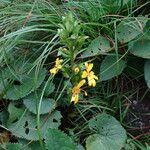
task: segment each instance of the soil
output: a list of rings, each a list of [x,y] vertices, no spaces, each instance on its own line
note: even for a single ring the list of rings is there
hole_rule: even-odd
[[[126,114],[125,121],[128,126],[127,131],[132,135],[133,135],[135,140],[141,140],[145,138],[146,138],[146,143],[147,141],[150,145],[150,113],[150,102],[149,104],[150,98],[150,90],[146,95],[142,101],[140,100],[142,99],[134,99],[131,101],[128,113]],[[143,90],[139,91],[140,95],[143,95],[146,89],[141,89]]]

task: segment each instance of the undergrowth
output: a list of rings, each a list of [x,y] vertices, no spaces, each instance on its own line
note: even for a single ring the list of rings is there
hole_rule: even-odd
[[[142,0],[74,0],[34,0],[1,0],[0,3],[0,141],[2,150],[20,150],[24,149],[28,150],[32,149],[47,150],[145,150],[150,150],[149,116],[150,80],[150,33],[149,8],[150,2]]]

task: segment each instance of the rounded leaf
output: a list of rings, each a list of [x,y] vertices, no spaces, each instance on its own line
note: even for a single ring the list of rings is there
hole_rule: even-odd
[[[100,75],[101,81],[109,80],[110,79],[116,76],[120,75],[126,66],[126,61],[125,61],[121,59],[122,60],[117,60],[116,56],[106,56],[104,60],[102,62],[100,69]]]
[[[144,17],[138,17],[133,20],[129,19],[131,20],[123,20],[117,27],[117,35],[118,39],[121,43],[125,43],[130,41],[134,39],[140,34],[142,34],[145,26],[148,19]]]
[[[83,53],[81,57],[83,58],[88,57],[94,56],[100,54],[104,54],[111,50],[111,48],[109,40],[102,36],[100,36],[98,37],[92,41],[90,45],[88,46],[87,50]]]
[[[44,68],[40,68],[38,72],[35,68],[31,70],[32,64],[24,62],[19,60],[19,61],[14,62],[11,66],[4,68],[6,69],[1,70],[0,75],[1,76],[0,81],[0,89],[2,89],[4,93],[3,99],[4,98],[12,100],[16,100],[20,99],[24,97],[39,87],[42,83],[45,78],[46,74],[46,69]]]
[[[130,52],[136,56],[144,58],[150,59],[150,39],[143,38],[145,39],[140,39],[137,41],[133,43],[132,42],[132,46],[130,46]]]
[[[21,118],[16,122],[9,125],[8,128],[11,132],[11,133],[17,137],[23,138],[28,140],[32,140],[36,141],[40,139],[39,138],[37,130],[37,117],[35,116],[33,116],[27,113],[26,115]],[[45,138],[46,131],[50,128],[57,129],[59,126],[61,121],[61,117],[62,117],[59,111],[55,111],[48,115],[42,115],[40,118],[41,130],[42,138]]]
[[[89,136],[86,141],[86,146],[87,150],[119,150],[124,146],[127,136],[126,137],[126,132],[125,130],[115,118],[109,115],[105,114],[101,114],[99,115],[98,115],[94,118],[89,121],[89,125],[90,129],[97,133],[96,134]]]
[[[27,109],[32,112],[32,113],[37,114],[37,110],[39,103],[40,99],[40,95],[32,94],[23,99],[23,102]],[[43,97],[41,105],[40,114],[45,114],[53,110],[54,110],[55,106],[56,108],[55,102],[54,100],[49,98],[45,98]]]
[[[77,147],[76,146],[70,137],[69,137],[64,133],[58,130],[54,129],[48,129],[47,134],[46,132],[46,137],[45,142],[47,150],[77,150]]]

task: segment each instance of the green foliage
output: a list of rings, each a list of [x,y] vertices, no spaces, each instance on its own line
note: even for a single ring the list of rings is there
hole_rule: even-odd
[[[31,112],[35,114],[37,114],[38,107],[40,99],[40,95],[38,94],[33,94],[35,93],[31,94],[23,99],[23,102],[27,109]],[[55,109],[56,105],[55,101],[53,99],[47,98],[42,98],[42,102],[40,110],[40,114],[45,114],[49,112],[51,112]]]
[[[49,81],[47,85],[45,90],[44,91],[44,96],[47,97],[52,93],[53,93],[55,89],[55,85],[56,84],[52,83],[52,81]],[[42,89],[43,90],[46,83],[47,82],[43,82],[41,86],[40,87],[42,93]]]
[[[130,52],[136,56],[148,59],[150,58],[150,40],[145,38],[140,38],[142,39],[139,39],[131,44],[133,45],[131,46],[130,47]]]
[[[102,150],[100,149],[107,150],[120,150],[124,145],[127,137],[126,132],[124,129],[117,120],[113,117],[109,115],[105,114],[102,114],[98,115],[94,118],[89,121],[89,125],[90,129],[94,131],[95,133],[87,138],[86,142],[86,146],[87,150]]]
[[[0,121],[2,125],[6,125],[7,124],[7,120],[9,116],[8,112],[6,111],[1,111],[0,114]]]
[[[134,144],[130,142],[131,143],[127,143],[124,148],[126,149],[124,150],[137,150]]]
[[[46,138],[45,141],[47,150],[51,149],[52,150],[59,150],[57,149],[62,150],[77,150],[76,146],[71,138],[69,137],[64,133],[58,130],[54,129],[48,129],[46,134]]]
[[[100,69],[100,77],[102,81],[108,80],[113,78],[114,77],[115,77],[121,74],[123,70],[126,66],[126,61],[122,59],[117,59],[116,56],[113,56],[109,55],[111,56],[106,56],[104,60],[102,62]]]
[[[38,70],[34,69],[30,70],[31,68],[31,64],[29,63],[24,62],[19,60],[20,61],[17,61],[12,64],[11,63],[11,67],[4,68],[0,73],[1,78],[0,81],[0,85],[2,92],[4,95],[3,97],[7,99],[13,100],[17,100],[24,97],[39,87],[43,81],[46,75],[46,71],[44,68],[40,68],[40,70]]]
[[[37,131],[37,125],[36,116],[33,116],[29,114],[27,114],[22,117],[17,122],[13,123],[8,127],[9,129],[12,133],[14,135],[17,137],[23,138],[29,140],[33,140],[35,141],[39,139]],[[60,123],[61,115],[59,111],[55,111],[53,112],[48,116],[44,115],[46,116],[41,116],[40,120],[41,124],[41,128],[42,138],[46,137],[45,136],[45,131],[49,129],[50,128],[58,129],[57,128],[59,127]]]
[[[148,1],[126,0],[43,0],[0,0],[0,148],[4,150],[34,149],[49,150],[84,150],[85,146],[87,150],[136,150],[140,149],[144,150],[149,149],[148,137],[143,135],[147,132],[147,119],[149,114],[147,113],[148,107],[146,100],[149,93],[150,83],[150,26]],[[135,100],[138,100],[138,104],[134,104]],[[121,124],[115,118],[119,118]],[[140,123],[137,121],[140,117]],[[100,72],[98,76],[96,72]],[[125,130],[121,125],[125,126]],[[140,132],[143,127],[142,134]]]
[[[138,35],[143,34],[143,31],[147,21],[147,18],[145,17],[138,17],[133,20],[127,19],[122,21],[122,23],[121,21],[117,27],[117,37],[120,42],[123,43],[129,42],[137,37]]]
[[[13,123],[14,121],[19,119],[22,115],[24,111],[22,108],[18,108],[14,105],[15,104],[11,102],[8,107],[9,117],[8,121],[9,123]]]
[[[29,149],[27,145],[23,145],[18,143],[8,143],[8,144],[1,146],[4,148],[1,150],[22,150],[20,149],[27,150],[31,150],[30,147]]]
[[[110,43],[108,39],[102,36],[100,36],[98,37],[91,42],[86,51],[82,54],[82,58],[87,57],[91,57],[96,55],[105,54],[113,49],[111,48]]]

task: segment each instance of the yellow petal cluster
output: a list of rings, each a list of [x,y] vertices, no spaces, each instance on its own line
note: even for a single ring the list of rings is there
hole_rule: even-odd
[[[72,95],[71,102],[73,102],[75,105],[77,103],[79,99],[79,95],[81,91],[81,87],[87,82],[85,80],[81,80],[77,85],[73,87],[72,91]],[[85,94],[87,94],[86,91]]]
[[[88,85],[91,86],[95,87],[96,85],[96,80],[98,80],[98,77],[93,73],[95,72],[91,71],[93,67],[93,63],[87,63],[86,61],[85,65],[85,69],[82,74],[82,78],[87,78],[88,80]]]
[[[54,75],[62,68],[62,65],[61,65],[63,61],[62,59],[57,58],[55,62],[55,66],[51,69],[50,68],[50,73]]]

